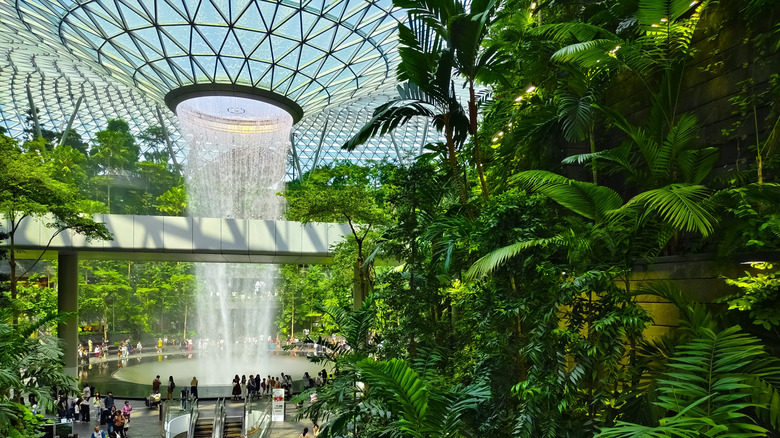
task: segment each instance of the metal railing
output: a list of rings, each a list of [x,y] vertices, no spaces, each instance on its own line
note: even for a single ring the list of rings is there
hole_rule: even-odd
[[[212,432],[212,438],[222,438],[224,434],[224,425],[226,413],[225,401],[224,397],[217,400],[214,412],[214,420]]]
[[[190,406],[191,406],[191,412],[190,421],[188,429],[188,438],[194,437],[195,427],[200,414],[199,403],[198,399],[194,399]]]

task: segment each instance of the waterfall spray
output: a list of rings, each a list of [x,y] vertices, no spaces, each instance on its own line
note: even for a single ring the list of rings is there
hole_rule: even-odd
[[[188,209],[191,215],[199,217],[278,220],[282,216],[283,198],[276,193],[283,191],[290,132],[294,120],[287,112],[270,104],[246,98],[229,96],[207,96],[185,100],[176,107],[182,133],[190,148],[186,176],[189,199]],[[268,350],[268,337],[276,338],[273,320],[275,314],[274,281],[279,271],[274,265],[197,263],[196,270],[199,294],[194,324],[201,349],[224,358],[220,371],[226,375],[258,372],[265,368],[264,358]],[[246,369],[249,363],[255,369]]]

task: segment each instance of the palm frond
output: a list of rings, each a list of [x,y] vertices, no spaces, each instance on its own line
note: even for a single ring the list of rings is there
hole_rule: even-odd
[[[572,40],[580,42],[591,41],[600,37],[603,39],[619,39],[616,35],[601,27],[582,22],[568,22],[564,23],[558,23],[542,25],[529,30],[529,35],[537,35],[552,39],[562,43],[570,43]]]
[[[370,121],[360,129],[361,130],[341,146],[342,148],[351,151],[363,144],[376,135],[384,135],[415,117],[434,117],[434,113],[428,102],[416,100],[408,100],[399,98],[382,105],[375,110],[374,115]]]
[[[662,26],[666,23],[674,22],[699,3],[688,0],[640,0],[637,13],[637,19],[640,26],[654,30]]]
[[[384,362],[377,362],[372,359],[366,359],[356,364],[363,378],[369,386],[374,386],[376,391],[384,392],[389,395],[383,399],[399,417],[394,423],[401,431],[421,433],[425,430],[425,419],[429,396],[428,391],[419,375],[402,359],[394,359]]]
[[[662,219],[678,230],[693,231],[706,237],[713,231],[716,218],[705,203],[709,196],[709,189],[699,185],[671,184],[664,187],[643,192],[635,196],[622,207],[611,214],[623,214],[627,211],[639,207],[646,210],[655,211]]]
[[[622,203],[620,196],[611,188],[574,180],[546,171],[526,171],[516,174],[511,178],[511,182],[519,184],[529,190],[542,193],[561,205],[586,218],[599,221],[605,217],[606,212],[619,208]]]
[[[704,148],[705,149],[684,151],[679,154],[677,161],[679,166],[678,169],[685,182],[691,184],[701,184],[711,173],[719,158],[719,149],[714,147]]]
[[[559,244],[565,241],[564,236],[560,235],[550,238],[534,239],[515,243],[495,250],[477,260],[466,273],[465,278],[468,280],[473,280],[485,277],[503,265],[508,260],[517,256],[531,248],[544,247],[554,244]]]

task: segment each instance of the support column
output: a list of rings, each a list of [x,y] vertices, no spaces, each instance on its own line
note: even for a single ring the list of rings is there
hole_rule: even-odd
[[[75,315],[78,310],[78,254],[74,252],[72,253],[66,253],[60,252],[58,256],[58,309],[60,313],[74,313],[73,317],[67,320],[67,322],[58,324],[58,336],[63,341],[64,356],[63,360],[64,364],[64,371],[73,376],[77,376],[78,344],[78,317]]]

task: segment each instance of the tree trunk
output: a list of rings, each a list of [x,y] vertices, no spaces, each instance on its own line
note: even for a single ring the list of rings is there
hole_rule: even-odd
[[[187,322],[188,310],[188,306],[189,305],[185,304],[184,323],[183,331],[183,335],[182,338],[186,340],[187,338]]]
[[[460,172],[456,154],[453,135],[453,131],[448,116],[445,125],[445,132],[446,144],[448,152],[448,159],[451,168],[453,181],[457,187],[461,203],[464,207],[468,205],[468,196],[465,184],[460,178]]]
[[[592,125],[589,130],[589,134],[590,150],[591,154],[596,153],[595,137],[594,139],[595,134],[595,130]],[[595,157],[592,161],[592,176],[594,184],[598,184],[598,172],[596,166],[596,161]]]
[[[17,225],[13,219],[11,222],[11,232],[9,236],[10,240],[9,256],[10,272],[10,281],[11,297],[14,302],[17,298],[17,286],[16,268],[15,245],[15,230]],[[18,325],[19,315],[18,307],[14,305],[12,313],[12,325]]]
[[[472,143],[474,148],[476,165],[482,190],[483,197],[487,200],[489,199],[489,193],[484,174],[482,163],[482,155],[478,135],[477,112],[476,99],[473,79],[469,79],[469,93],[470,91],[469,107],[470,129],[472,137]]]

